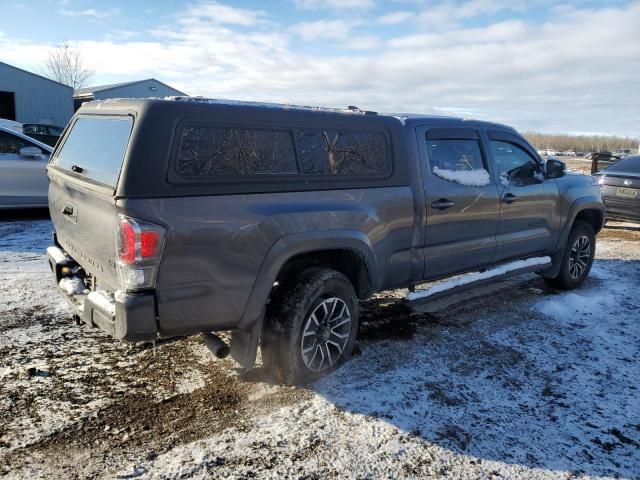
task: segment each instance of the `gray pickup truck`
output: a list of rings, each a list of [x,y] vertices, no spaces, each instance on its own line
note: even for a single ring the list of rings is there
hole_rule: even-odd
[[[48,164],[50,213],[55,227],[54,244],[48,250],[49,262],[60,289],[73,307],[77,318],[118,338],[138,342],[199,333],[218,357],[230,353],[245,368],[253,366],[259,346],[264,363],[280,381],[295,383],[311,381],[337,368],[352,352],[358,329],[358,301],[384,289],[412,288],[418,283],[498,266],[518,260],[546,258],[544,262],[522,262],[556,288],[570,289],[579,286],[589,273],[595,251],[595,236],[602,226],[604,209],[599,188],[590,177],[565,173],[564,163],[553,160],[543,162],[534,150],[514,129],[498,124],[462,119],[412,115],[385,115],[353,108],[338,110],[175,97],[162,100],[110,100],[84,104],[69,123]],[[228,345],[215,332],[231,331]]]

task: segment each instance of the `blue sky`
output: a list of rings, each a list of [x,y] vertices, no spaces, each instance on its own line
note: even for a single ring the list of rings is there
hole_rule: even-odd
[[[355,104],[368,109],[461,115],[509,123],[522,130],[550,132],[619,134],[640,137],[640,1],[470,0],[336,0],[214,1],[131,1],[43,0],[3,2],[0,30],[0,61],[40,72],[48,51],[65,40],[76,44],[83,50],[86,63],[97,72],[90,83],[99,84],[154,77],[188,93],[213,97],[340,106]]]

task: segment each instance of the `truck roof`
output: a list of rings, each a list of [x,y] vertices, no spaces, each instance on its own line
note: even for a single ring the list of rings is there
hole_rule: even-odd
[[[404,126],[411,127],[422,123],[438,124],[449,126],[464,124],[466,126],[485,126],[516,131],[512,127],[501,124],[461,117],[407,113],[384,113],[361,109],[355,106],[349,106],[345,108],[337,108],[318,106],[311,106],[249,101],[181,96],[175,97],[136,99],[110,99],[88,102],[82,105],[80,113],[89,113],[93,110],[98,110],[104,113],[124,109],[136,110],[144,107],[148,104],[162,102],[178,102],[184,105],[188,102],[195,106],[208,106],[243,107],[265,111],[269,110],[292,111],[325,114],[357,116],[374,116],[380,118],[394,119]]]

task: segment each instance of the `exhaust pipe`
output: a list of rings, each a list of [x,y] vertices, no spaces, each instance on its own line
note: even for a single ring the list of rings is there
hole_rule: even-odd
[[[205,344],[210,351],[214,354],[214,356],[220,359],[226,358],[230,352],[230,347],[218,336],[212,333],[206,332],[201,334]]]

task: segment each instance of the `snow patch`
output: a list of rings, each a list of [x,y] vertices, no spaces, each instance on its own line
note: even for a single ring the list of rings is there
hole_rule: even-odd
[[[102,291],[94,291],[89,293],[87,299],[111,315],[115,315],[115,304],[108,292]]]
[[[182,376],[177,380],[176,385],[176,391],[181,394],[188,394],[193,392],[205,386],[205,380],[202,375],[201,371],[195,370],[190,370],[182,374]]]
[[[474,273],[461,277],[457,277],[452,279],[422,290],[414,292],[409,292],[404,298],[410,301],[425,298],[441,292],[449,290],[460,286],[469,284],[477,281],[499,276],[520,269],[539,265],[541,266],[551,263],[551,259],[548,255],[543,257],[535,257],[524,260],[520,260],[508,263],[486,271]]]
[[[614,276],[598,265],[594,265],[590,275],[608,284],[607,289],[599,292],[579,290],[565,293],[562,297],[552,297],[542,300],[534,305],[534,309],[552,318],[572,318],[577,315],[590,315],[605,316],[620,309],[619,300],[616,294],[622,295],[626,293],[627,285],[618,285],[619,277]]]
[[[441,169],[437,167],[433,167],[433,173],[439,177],[444,179],[468,186],[474,186],[479,187],[488,185],[490,182],[490,178],[489,174],[485,169],[481,169],[462,171],[457,171],[445,169]]]
[[[82,279],[78,277],[65,277],[60,280],[59,285],[60,288],[70,295],[79,295],[85,292],[86,288],[84,283]]]

